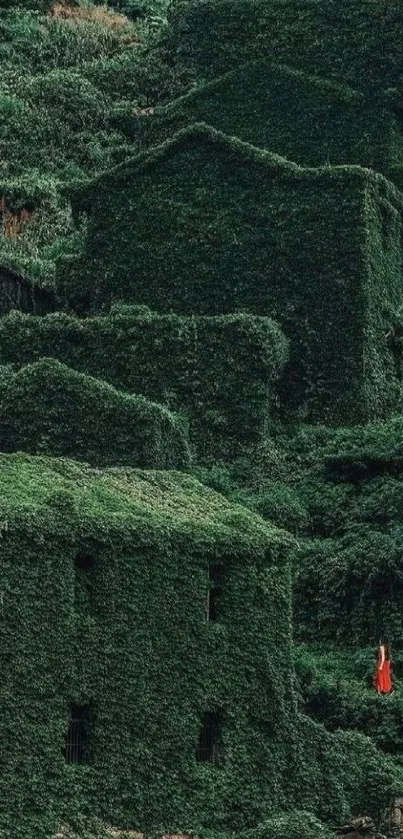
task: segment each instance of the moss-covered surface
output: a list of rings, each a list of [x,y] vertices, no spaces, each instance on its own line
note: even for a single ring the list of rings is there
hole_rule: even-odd
[[[2,455],[1,460],[0,519],[2,523],[2,603],[1,642],[3,661],[1,739],[6,746],[1,780],[2,800],[8,803],[0,825],[22,836],[25,818],[31,829],[39,802],[38,836],[45,836],[46,817],[70,811],[105,816],[115,824],[148,826],[203,818],[212,823],[241,822],[285,799],[279,777],[287,770],[284,750],[280,747],[292,709],[289,564],[291,538],[182,474],[114,469],[103,472],[62,460]],[[93,758],[91,765],[66,765],[62,747],[67,728],[69,701],[94,706]],[[195,763],[195,751],[203,711],[222,710],[224,765],[212,766]],[[205,609],[209,583],[209,562],[224,565],[227,579],[220,621],[207,623]],[[93,570],[75,570],[75,555],[90,554],[94,559]],[[273,667],[268,650],[275,646],[285,663],[281,678]],[[275,619],[266,621],[267,600],[273,603]],[[15,708],[18,706],[19,736],[15,738]],[[250,637],[261,639],[250,649]]]
[[[327,734],[320,725],[296,714],[292,669],[290,571],[291,537],[267,524],[241,506],[235,506],[183,473],[123,469],[93,470],[70,461],[20,455],[0,456],[0,510],[2,549],[2,605],[1,644],[3,660],[1,738],[5,748],[1,790],[8,809],[1,816],[1,827],[19,837],[47,837],[58,819],[97,816],[123,827],[202,823],[221,829],[246,827],[291,805],[316,812],[323,819],[340,819],[357,806],[375,814],[399,783],[399,775],[364,736]],[[91,706],[93,715],[92,760],[88,765],[66,764],[63,753],[70,701]],[[217,709],[223,714],[221,763],[211,766],[194,760],[202,713]],[[205,608],[209,582],[209,563],[222,563],[226,574],[218,621],[207,622]],[[76,567],[76,555],[93,556],[93,567]],[[311,780],[330,772],[326,791]],[[18,707],[19,737],[15,737],[15,708]]]
[[[0,363],[18,365],[37,361],[42,357],[53,357],[77,370],[105,380],[122,390],[145,396],[180,413],[183,423],[188,426],[191,443],[196,455],[204,460],[216,457],[232,458],[265,438],[269,427],[271,411],[276,409],[278,381],[287,359],[287,343],[279,327],[271,319],[244,314],[218,317],[182,317],[178,315],[159,315],[144,308],[119,306],[108,315],[82,319],[58,312],[47,317],[26,317],[16,312],[0,321]]]
[[[186,468],[189,464],[188,446],[176,419],[167,409],[144,398],[119,391],[104,382],[73,370],[53,359],[44,359],[22,368],[14,374],[5,375],[0,385],[0,450],[4,452],[23,451],[32,453],[71,457],[98,465],[124,465],[148,468]]]
[[[402,795],[403,568],[402,423],[400,415],[402,367],[401,192],[376,171],[402,186],[402,4],[396,0],[174,0],[164,28],[165,0],[114,0],[106,7],[82,0],[70,5],[11,1],[0,9],[0,263],[35,289],[59,289],[58,307],[73,306],[83,318],[64,311],[42,318],[13,314],[0,319],[0,448],[33,452],[0,455],[0,744],[0,833],[9,839],[107,839],[125,829],[146,831],[148,839],[185,830],[204,839],[325,839],[351,813],[379,816],[393,795]],[[68,764],[63,751],[71,702],[90,706],[93,714],[92,752],[89,764]],[[218,765],[195,761],[203,712],[222,711],[222,753]],[[385,631],[392,642],[395,693],[378,698],[372,684],[376,643]],[[210,565],[224,566],[220,619],[206,621]],[[186,473],[130,468],[136,464],[190,468],[205,486]],[[184,431],[187,425],[193,454],[190,466]],[[302,419],[326,421],[327,426],[300,425]],[[66,454],[92,462],[90,466],[64,459]],[[149,143],[168,141],[149,152]]]
[[[81,256],[60,262],[58,270],[58,292],[80,310],[97,309],[115,297],[149,305],[160,311],[213,314],[245,310],[274,317],[290,339],[290,360],[281,397],[287,410],[298,409],[306,419],[353,422],[384,416],[397,404],[400,386],[393,353],[386,339],[393,313],[400,304],[400,242],[402,197],[383,177],[357,167],[303,168],[208,128],[198,125],[176,135],[174,139],[79,188],[72,195],[76,213],[89,212],[88,231]]]
[[[387,4],[381,0],[323,0],[319,4],[313,0],[196,0],[174,0],[171,9],[168,48],[172,58],[180,65],[190,66],[197,78],[215,77],[247,60],[269,54],[272,60],[312,73],[378,92],[396,86],[402,70],[401,44],[403,29],[403,12],[400,0],[390,0]]]
[[[293,68],[274,64],[271,54],[236,69],[191,92],[165,107],[157,109],[153,115],[143,115],[126,121],[126,133],[141,144],[162,142],[190,123],[204,122],[230,135],[264,148],[305,166],[359,164],[393,176],[393,167],[401,163],[403,154],[403,138],[401,130],[401,118],[395,109],[393,97],[368,95],[344,83],[309,74]]]
[[[148,20],[133,21],[110,7],[80,0],[71,3],[28,0],[16,3],[9,0],[0,8],[0,199],[10,196],[12,214],[23,190],[35,208],[35,216],[21,227],[15,218],[8,219],[6,236],[0,220],[0,260],[5,258],[17,269],[25,270],[29,278],[50,285],[54,282],[54,265],[57,254],[66,249],[65,239],[69,240],[69,252],[72,246],[69,207],[61,192],[63,184],[75,178],[94,174],[122,160],[136,150],[113,120],[114,112],[132,114],[147,103],[147,85],[153,85],[151,75],[144,70],[143,60],[151,34]],[[47,200],[38,202],[38,195],[45,192]],[[143,7],[152,13],[153,0]],[[161,17],[155,21],[158,30],[164,21]]]

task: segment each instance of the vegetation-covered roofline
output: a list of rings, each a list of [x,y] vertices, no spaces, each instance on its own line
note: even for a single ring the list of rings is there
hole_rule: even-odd
[[[34,380],[37,376],[44,379],[44,388],[58,382],[59,387],[66,386],[72,391],[76,388],[78,393],[87,394],[90,390],[91,394],[105,394],[106,397],[118,399],[122,404],[126,404],[139,413],[152,411],[160,415],[172,420],[173,415],[166,406],[151,400],[142,395],[130,393],[119,390],[109,383],[94,377],[89,374],[84,374],[51,357],[44,357],[39,360],[23,367],[11,377],[17,379],[23,375],[28,383],[30,378]]]
[[[254,69],[266,66],[268,71],[272,71],[281,76],[310,84],[321,91],[329,92],[333,101],[337,100],[341,102],[363,101],[365,97],[362,92],[352,87],[346,83],[342,84],[334,80],[307,73],[284,64],[273,62],[265,55],[264,57],[247,62],[238,67],[199,87],[190,91],[164,106],[158,107],[155,111],[156,115],[169,114],[183,104],[209,95],[231,81],[236,79],[244,73]],[[148,115],[142,119],[149,119]]]
[[[149,551],[154,542],[162,550],[205,551],[209,556],[219,550],[232,555],[261,557],[276,546],[292,546],[294,541],[290,535],[268,524],[243,506],[232,504],[219,494],[201,484],[189,475],[171,470],[163,471],[122,468],[98,469],[63,458],[39,457],[18,453],[13,455],[0,454],[0,520],[2,530],[43,534],[41,539],[73,532],[92,537],[99,542],[115,537],[123,546],[125,542],[136,543]]]
[[[30,290],[34,289],[40,291],[42,297],[49,301],[49,309],[55,307],[54,291],[51,285],[43,280],[31,275],[22,260],[18,263],[6,258],[2,258],[0,262],[0,278],[6,277],[17,285],[21,285]]]
[[[126,178],[132,174],[145,172],[169,158],[195,145],[199,145],[211,149],[219,147],[240,160],[248,161],[261,167],[269,174],[293,180],[308,179],[327,181],[344,178],[355,179],[358,184],[372,183],[382,188],[388,195],[388,199],[403,209],[403,198],[400,193],[383,175],[356,165],[326,166],[317,168],[311,167],[302,167],[272,152],[258,148],[221,132],[204,123],[196,123],[181,130],[168,140],[102,173],[89,181],[76,181],[64,188],[65,195],[69,197],[76,212],[90,210],[93,198],[100,187],[103,190],[115,188],[118,181]]]
[[[0,263],[0,276],[6,274],[9,279],[11,279],[17,283],[22,283],[30,288],[36,285],[35,279],[28,276],[23,267],[17,267],[10,261],[6,259],[2,259]]]

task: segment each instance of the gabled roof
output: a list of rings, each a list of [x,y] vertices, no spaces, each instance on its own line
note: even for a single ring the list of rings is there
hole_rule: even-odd
[[[105,381],[77,371],[53,358],[46,357],[24,366],[14,373],[9,373],[0,394],[0,447],[7,452],[23,450],[34,454],[39,452],[57,456],[64,455],[96,465],[126,465],[156,468],[189,468],[189,451],[184,434],[177,425],[176,418],[166,407],[142,396],[117,389]]]
[[[278,155],[227,135],[204,123],[195,123],[178,132],[170,139],[101,173],[91,180],[73,182],[65,187],[64,192],[70,198],[75,212],[89,211],[95,198],[99,201],[99,191],[112,190],[123,181],[127,181],[133,175],[146,173],[165,161],[195,146],[207,149],[213,153],[218,149],[226,152],[232,159],[250,163],[261,168],[267,175],[280,176],[293,179],[338,179],[346,175],[360,182],[370,181],[382,187],[396,203],[403,207],[403,199],[401,194],[383,175],[356,165],[313,167],[303,167]]]
[[[117,181],[123,179],[135,172],[145,172],[166,160],[191,147],[198,146],[213,150],[222,149],[241,160],[248,160],[269,169],[287,172],[303,172],[302,167],[282,157],[244,142],[234,137],[229,136],[204,123],[195,123],[176,133],[172,138],[137,155],[109,169],[90,180],[73,182],[65,187],[65,192],[76,206],[82,202],[88,200],[98,187],[106,188],[109,183],[113,187]]]
[[[200,76],[210,78],[268,51],[276,61],[295,65],[312,72],[348,80],[363,87],[382,90],[396,83],[402,71],[401,47],[403,28],[403,8],[400,0],[267,0],[189,0],[179,4],[168,31],[168,41],[172,54],[180,59],[182,66],[189,67]]]
[[[248,62],[181,96],[164,106],[157,107],[154,112],[154,117],[169,115],[184,105],[190,105],[194,102],[209,97],[216,92],[220,91],[223,87],[227,88],[233,83],[238,91],[242,85],[242,77],[265,71],[267,75],[272,75],[286,79],[292,80],[303,85],[308,85],[317,90],[317,92],[328,96],[330,101],[337,101],[341,103],[361,102],[365,100],[364,93],[349,85],[341,83],[335,80],[304,72],[284,64],[279,64],[270,60],[266,55],[261,58]],[[148,116],[142,119],[154,119]]]

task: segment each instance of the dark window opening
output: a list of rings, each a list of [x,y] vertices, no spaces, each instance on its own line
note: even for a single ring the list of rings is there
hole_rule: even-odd
[[[209,589],[207,603],[207,621],[216,621],[220,616],[221,597],[222,593],[223,567],[222,565],[213,565],[209,567]]]
[[[199,762],[204,762],[216,764],[219,760],[221,752],[221,716],[219,712],[204,712],[202,724],[199,735],[199,740],[196,751],[196,760]]]
[[[396,377],[399,382],[401,382],[403,377],[403,337],[401,328],[392,326],[388,331],[386,336],[388,349],[390,353]]]
[[[381,234],[382,232],[382,244],[385,250],[390,250],[393,245],[394,239],[396,235],[396,230],[398,222],[398,216],[397,212],[389,202],[385,201],[381,201],[380,206]]]
[[[75,559],[75,565],[76,569],[79,569],[87,571],[93,569],[94,565],[94,559],[92,556],[85,554],[78,554]]]
[[[82,706],[73,703],[70,707],[70,720],[66,737],[64,752],[67,763],[89,763],[91,755],[92,714],[89,705]]]
[[[75,571],[75,608],[79,611],[84,612],[88,612],[91,608],[94,590],[94,575],[95,561],[93,556],[83,553],[76,556],[74,561]]]

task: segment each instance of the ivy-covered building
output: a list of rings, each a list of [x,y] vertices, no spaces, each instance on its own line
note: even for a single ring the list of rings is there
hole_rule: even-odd
[[[0,787],[3,813],[0,824],[16,835],[26,816],[33,827],[36,808],[50,821],[67,807],[102,816],[113,823],[144,826],[164,823],[231,820],[242,823],[251,803],[261,811],[282,804],[281,782],[292,761],[293,737],[290,726],[296,715],[291,659],[290,536],[179,472],[145,471],[113,468],[103,471],[69,461],[21,455],[0,455],[1,616],[0,633],[2,676],[0,689],[2,760]]]
[[[42,358],[34,363],[22,367],[14,373],[9,365],[3,368],[0,380],[0,451],[5,452],[25,451],[29,453],[71,457],[97,466],[122,465],[150,468],[175,468],[187,470],[190,463],[190,454],[185,432],[180,426],[178,418],[166,408],[143,397],[120,391],[99,379],[76,371],[52,358]]]
[[[98,310],[116,299],[150,306],[158,312],[175,312],[190,315],[223,315],[241,311],[274,317],[290,342],[290,357],[282,387],[282,400],[287,410],[297,410],[304,419],[329,422],[361,422],[385,416],[397,406],[400,386],[396,354],[389,341],[393,315],[401,301],[401,241],[403,201],[400,192],[380,174],[357,166],[304,168],[202,125],[197,125],[178,133],[173,139],[71,191],[76,218],[88,214],[88,232],[81,255],[59,261],[58,290],[61,298],[81,312]]]
[[[310,0],[194,0],[173,0],[170,12],[169,45],[170,55],[180,68],[191,70],[196,78],[209,79],[215,78],[243,63],[269,55],[272,61],[311,74],[348,84],[378,95],[398,85],[402,67],[403,10],[400,0],[388,0],[388,4],[363,0],[322,0],[319,4]]]
[[[220,830],[239,830],[290,807],[314,812],[318,818],[335,821],[355,810],[375,813],[395,790],[395,774],[367,738],[352,732],[332,734],[297,711],[291,627],[291,561],[296,542],[291,536],[182,473],[123,468],[97,469],[65,459],[3,453],[0,457],[0,524],[1,558],[0,640],[2,675],[0,686],[2,764],[0,776],[0,830],[8,837],[48,839],[61,822],[90,817],[123,827],[153,828],[157,825],[208,825]]]
[[[295,67],[274,63],[270,53],[243,65],[193,90],[164,107],[157,108],[150,114],[121,118],[120,123],[127,135],[137,141],[140,148],[161,143],[192,123],[205,123],[228,135],[269,150],[303,166],[329,166],[354,164],[370,168],[388,175],[393,180],[403,160],[403,121],[401,105],[402,95],[398,88],[391,88],[375,96],[373,92],[354,87],[341,79],[308,73]]]
[[[3,367],[3,408],[0,383],[0,439],[9,440],[8,452],[30,445],[29,451],[50,454],[78,455],[94,463],[160,467],[183,467],[187,461],[185,453],[187,433],[194,458],[232,457],[265,440],[278,400],[278,385],[288,358],[288,342],[278,325],[271,318],[242,314],[212,317],[202,316],[160,315],[146,307],[114,306],[111,312],[84,319],[58,312],[42,318],[14,312],[0,321],[0,363]],[[12,371],[22,366],[21,370],[13,375]]]
[[[2,84],[0,146],[6,158],[0,188],[0,627],[0,839],[58,839],[95,817],[116,837],[126,828],[162,835],[170,831],[248,839],[330,839],[330,828],[353,813],[378,817],[387,802],[402,791],[401,703],[393,696],[386,715],[370,685],[368,647],[363,649],[374,627],[402,639],[402,422],[335,431],[324,426],[380,421],[401,407],[403,367],[402,221],[403,203],[402,72],[403,5],[393,0],[171,0],[169,24],[137,63],[133,56],[141,51],[138,34],[121,19],[104,25],[106,7],[76,4],[74,21],[46,0],[11,0],[0,14]],[[309,647],[318,641],[344,643],[327,664],[354,658],[361,678],[354,686],[322,671]],[[140,107],[154,89],[164,102],[171,82],[175,93],[168,107]],[[193,469],[245,505],[236,505],[190,476]],[[153,67],[153,51],[168,73],[166,88]],[[305,650],[296,655],[292,621]]]

